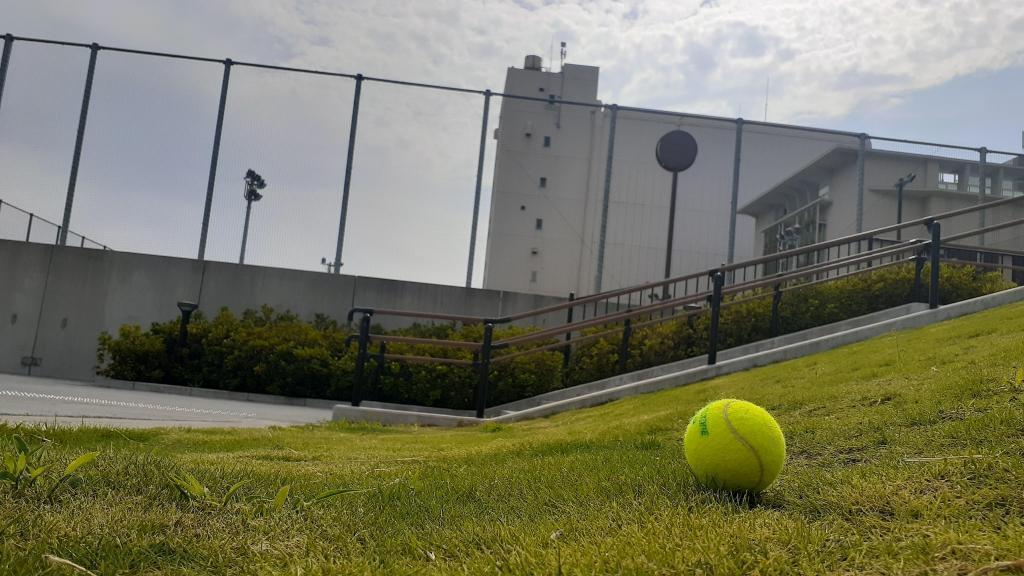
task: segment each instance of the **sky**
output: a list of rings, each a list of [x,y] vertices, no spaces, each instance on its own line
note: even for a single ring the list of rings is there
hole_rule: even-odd
[[[328,70],[500,91],[507,66],[521,67],[526,53],[557,58],[559,42],[567,42],[567,62],[601,67],[599,99],[620,104],[764,120],[792,123],[1014,151],[1022,147],[1020,94],[1024,85],[1024,12],[1018,1],[761,0],[579,1],[531,0],[421,1],[121,0],[0,0],[0,33]],[[222,66],[100,51],[70,229],[119,250],[194,258],[198,245]],[[483,97],[366,83],[363,89],[343,260],[344,273],[459,285],[465,278]],[[353,81],[234,67],[231,75],[207,253],[212,260],[237,261],[245,207],[241,177],[254,167],[269,183],[264,200],[254,206],[246,263],[312,270],[333,257],[337,237]],[[58,223],[62,213],[89,51],[16,42],[0,109],[0,198]],[[488,139],[474,285],[481,285],[495,141]],[[0,210],[0,238],[23,237],[28,218],[6,207]],[[31,239],[45,242],[55,230],[37,221]],[[499,100],[489,114],[490,128],[497,126]]]

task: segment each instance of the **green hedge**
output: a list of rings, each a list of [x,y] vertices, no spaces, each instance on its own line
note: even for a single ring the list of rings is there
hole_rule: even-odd
[[[288,312],[280,313],[266,306],[236,316],[224,308],[211,318],[198,311],[189,326],[188,345],[184,351],[177,350],[178,319],[152,324],[147,331],[136,325],[123,325],[116,336],[104,332],[98,339],[99,374],[118,379],[175,384],[238,391],[343,400],[350,399],[355,363],[355,345],[345,345],[351,330],[320,314],[309,323]],[[790,333],[912,302],[913,266],[893,266],[867,274],[786,290],[780,306],[780,333]],[[621,332],[574,345],[567,370],[563,369],[563,356],[559,351],[535,353],[493,364],[488,405],[493,406],[572,385],[605,378],[618,373]],[[478,378],[472,367],[441,364],[378,363],[372,359],[366,367],[369,385],[362,397],[382,401],[461,409],[471,409]],[[643,369],[707,353],[709,316],[704,312],[687,320],[671,320],[636,329],[631,338],[627,370]],[[755,293],[732,296],[722,310],[720,325],[720,350],[770,337],[771,296],[749,300]],[[940,271],[941,302],[950,303],[1012,287],[997,273],[981,273],[970,267],[943,266]],[[481,342],[483,326],[417,325],[388,332],[397,335]],[[472,351],[434,346],[391,343],[386,350],[390,354],[473,360]],[[494,341],[530,331],[521,327],[496,327]],[[583,334],[597,334],[613,327],[597,327]],[[498,355],[517,351],[503,350]]]

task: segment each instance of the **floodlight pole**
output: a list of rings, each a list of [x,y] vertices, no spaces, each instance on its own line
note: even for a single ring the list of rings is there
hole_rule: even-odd
[[[247,195],[246,200],[247,200],[245,220],[244,225],[239,260],[239,264],[244,264],[248,232],[251,212],[252,200],[251,196]]]
[[[250,169],[246,175],[243,195],[246,200],[246,213],[243,231],[239,260],[239,264],[244,264],[251,211],[252,203],[261,200],[263,196],[257,191],[266,187],[266,183],[261,176]]]

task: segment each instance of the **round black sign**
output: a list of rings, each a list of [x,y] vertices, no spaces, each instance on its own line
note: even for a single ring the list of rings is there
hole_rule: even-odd
[[[656,147],[656,157],[660,166],[669,172],[681,172],[687,170],[695,161],[698,149],[696,140],[690,133],[680,130],[673,130],[660,138]]]

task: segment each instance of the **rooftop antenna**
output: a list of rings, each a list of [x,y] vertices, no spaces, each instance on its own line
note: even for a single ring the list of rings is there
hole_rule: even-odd
[[[566,46],[566,42],[561,40],[560,47],[560,71],[564,69],[564,64],[566,57],[567,53]]]
[[[767,122],[768,108],[768,104],[770,81],[770,75],[766,79],[765,99],[764,110],[764,121]]]
[[[551,39],[549,47],[548,71],[551,71],[552,69],[551,63],[553,62],[553,52],[554,40],[554,36],[552,36]]]

